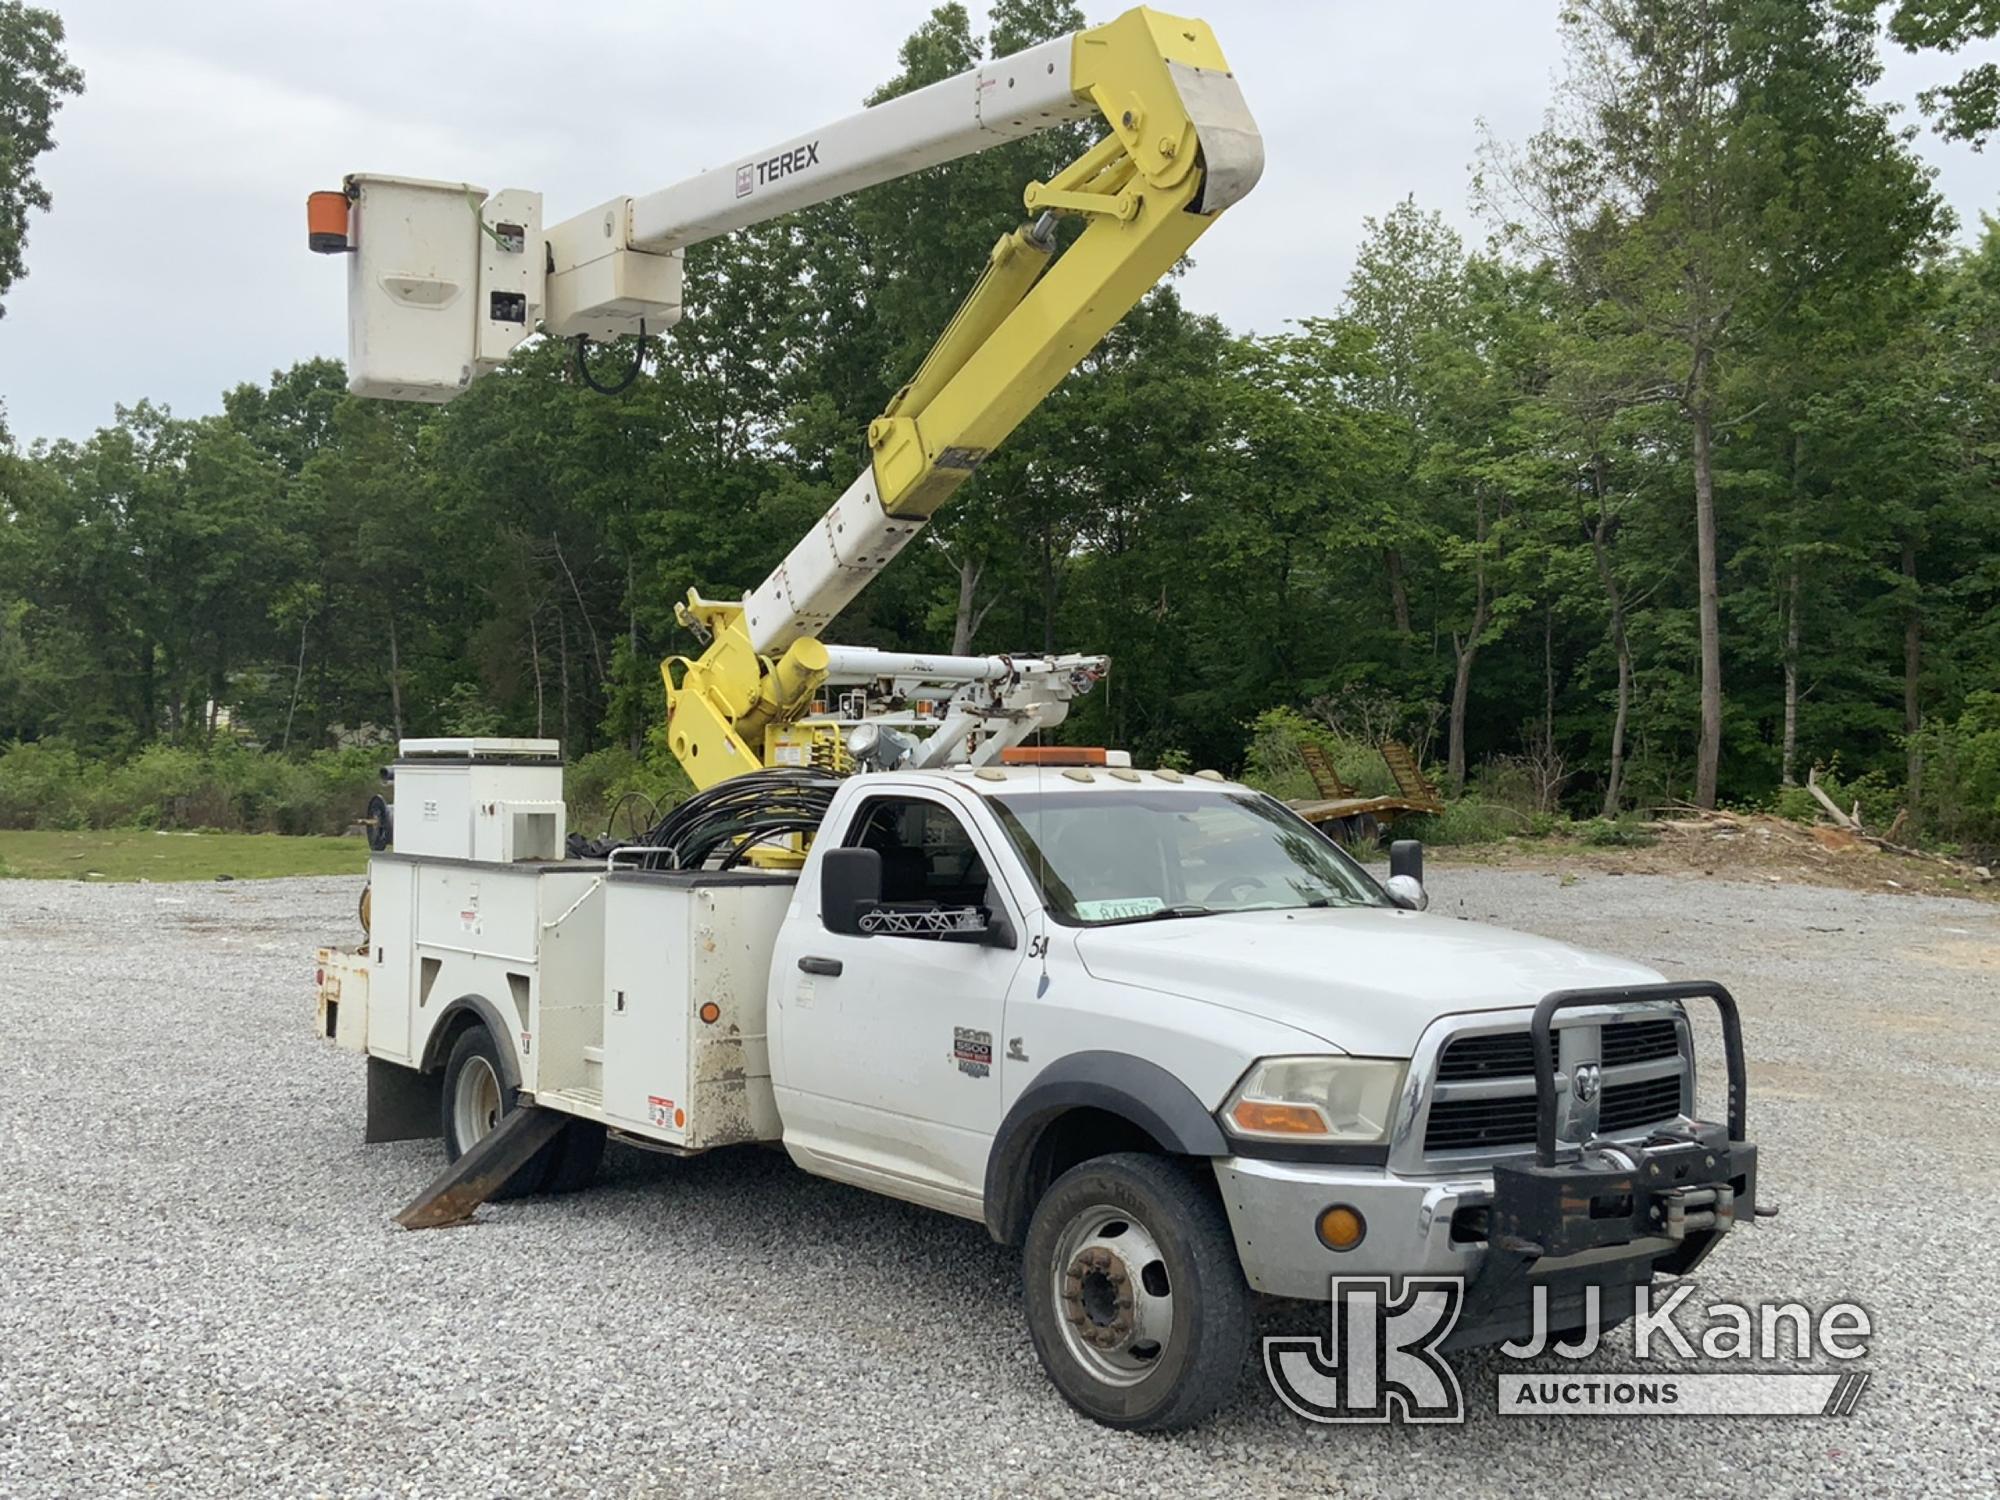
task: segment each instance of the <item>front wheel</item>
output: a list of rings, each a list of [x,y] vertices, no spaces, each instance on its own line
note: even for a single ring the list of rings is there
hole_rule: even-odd
[[[1062,1395],[1083,1414],[1114,1428],[1157,1432],[1190,1426],[1213,1412],[1235,1389],[1251,1349],[1251,1299],[1222,1206],[1202,1164],[1140,1154],[1118,1154],[1084,1162],[1061,1177],[1039,1201],[1029,1227],[1024,1255],[1029,1332],[1043,1366]]]

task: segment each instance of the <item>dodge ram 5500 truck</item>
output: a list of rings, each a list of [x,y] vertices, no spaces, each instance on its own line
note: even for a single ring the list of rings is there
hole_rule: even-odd
[[[802,1170],[972,1219],[1022,1254],[1027,1322],[1044,1369],[1074,1407],[1110,1426],[1159,1430],[1195,1422],[1228,1395],[1250,1355],[1252,1294],[1325,1301],[1335,1276],[1462,1276],[1467,1292],[1449,1347],[1489,1343],[1526,1330],[1535,1287],[1547,1287],[1551,1328],[1574,1327],[1592,1285],[1609,1314],[1658,1273],[1687,1271],[1754,1208],[1756,1157],[1744,1131],[1743,1057],[1733,1001],[1718,985],[1670,984],[1639,964],[1428,912],[1408,847],[1385,884],[1270,796],[1216,777],[1098,762],[878,772],[839,779],[772,771],[701,794],[644,843],[591,858],[566,858],[561,768],[549,741],[408,741],[396,768],[395,847],[370,861],[375,926],[363,955],[321,952],[320,1029],[368,1058],[370,1140],[441,1134],[453,1161],[531,1116],[545,1127],[505,1180],[511,1191],[577,1187],[593,1173],[608,1134],[675,1153],[777,1141]],[[1681,1002],[1700,997],[1721,1007],[1730,1082],[1726,1122],[1696,1120],[1693,1036]],[[745,823],[741,808],[796,798],[792,822]]]

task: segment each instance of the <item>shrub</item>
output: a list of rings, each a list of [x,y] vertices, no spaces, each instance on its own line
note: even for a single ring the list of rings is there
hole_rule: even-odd
[[[1926,832],[1983,847],[2000,844],[2000,692],[1982,690],[1971,693],[1956,720],[1934,721],[1913,737],[1912,745],[1922,753],[1925,762],[1923,824]]]
[[[75,752],[59,742],[15,743],[0,753],[0,828],[60,828],[84,826],[84,818],[77,801],[84,766]]]
[[[1528,830],[1527,816],[1503,805],[1469,800],[1448,804],[1441,814],[1397,820],[1391,836],[1415,838],[1437,845],[1470,845],[1495,842]]]
[[[1328,727],[1291,708],[1279,707],[1264,711],[1251,723],[1251,737],[1243,780],[1281,799],[1311,799],[1320,796],[1299,753],[1303,744],[1317,745],[1327,753],[1340,777],[1360,796],[1394,795],[1397,789],[1376,746],[1338,735]]]
[[[23,828],[138,828],[339,834],[361,818],[387,752],[379,750],[324,751],[305,758],[287,758],[226,743],[207,750],[156,744],[119,763],[86,760],[56,742],[14,745],[0,753],[0,826]]]
[[[1843,812],[1859,806],[1864,827],[1877,833],[1888,831],[1903,803],[1903,787],[1892,784],[1879,768],[1851,778],[1842,773],[1837,755],[1827,767],[1815,770],[1814,781]],[[1781,788],[1773,799],[1772,810],[1786,818],[1806,824],[1819,820],[1824,810],[1804,785]]]
[[[1542,809],[1533,774],[1526,757],[1497,755],[1488,758],[1480,765],[1473,779],[1473,788],[1479,800],[1517,813],[1526,822]]]
[[[121,765],[102,769],[104,774],[88,777],[80,798],[90,827],[131,827],[176,828],[224,827],[232,822],[226,799],[216,785],[205,756],[199,751],[167,745],[152,745]]]
[[[1778,816],[1798,823],[1811,823],[1819,817],[1821,812],[1820,806],[1803,785],[1780,787],[1773,800],[1772,811]]]
[[[690,795],[693,786],[682,769],[662,751],[650,747],[646,756],[635,756],[621,745],[593,751],[566,768],[564,782],[571,831],[594,838],[606,832],[623,833],[648,826],[657,812],[662,814]],[[616,828],[610,826],[615,814]]]
[[[1633,813],[1625,813],[1614,819],[1598,818],[1586,821],[1577,825],[1580,842],[1595,847],[1646,847],[1656,843],[1656,837],[1645,825],[1644,819]]]

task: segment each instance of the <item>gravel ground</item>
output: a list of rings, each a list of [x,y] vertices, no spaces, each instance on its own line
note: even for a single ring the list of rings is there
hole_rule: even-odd
[[[1744,1002],[1765,1187],[1784,1215],[1725,1244],[1702,1274],[1714,1296],[1864,1302],[1877,1318],[1870,1387],[1852,1418],[1583,1421],[1493,1414],[1494,1355],[1459,1361],[1471,1415],[1465,1427],[1316,1428],[1290,1416],[1259,1380],[1204,1429],[1162,1440],[1115,1435],[1075,1417],[1046,1386],[1021,1325],[1016,1261],[975,1226],[805,1177],[776,1155],[748,1151],[677,1162],[614,1147],[599,1187],[574,1198],[487,1208],[478,1227],[410,1235],[388,1221],[440,1165],[435,1145],[360,1146],[362,1064],[310,1036],[307,950],[347,932],[357,887],[351,879],[122,888],[0,881],[0,1129],[9,1148],[0,1181],[0,1494],[531,1494],[866,1493],[1517,1495],[1951,1494],[2000,1493],[2000,1310],[1993,1247],[2000,1239],[1986,1138],[1999,1098],[2000,908],[1971,902],[1699,881],[1439,867],[1431,877],[1437,908],[1628,953],[1672,974],[1721,977]],[[1315,1330],[1320,1319],[1283,1303],[1266,1311],[1266,1331]],[[1632,1368],[1616,1334],[1589,1367]]]

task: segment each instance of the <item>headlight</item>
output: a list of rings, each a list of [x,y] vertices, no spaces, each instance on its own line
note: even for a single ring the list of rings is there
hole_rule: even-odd
[[[1387,1140],[1407,1066],[1402,1060],[1319,1056],[1265,1058],[1253,1066],[1225,1105],[1221,1117],[1233,1135],[1262,1140],[1375,1144]]]

